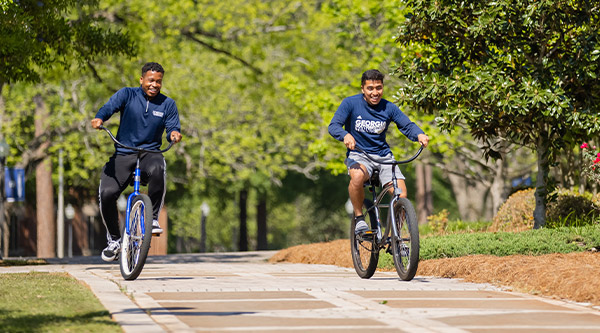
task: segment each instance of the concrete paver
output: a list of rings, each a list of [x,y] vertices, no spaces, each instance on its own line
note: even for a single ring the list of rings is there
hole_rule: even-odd
[[[249,252],[244,253],[181,255],[150,257],[140,277],[134,281],[123,281],[117,264],[106,264],[95,258],[74,258],[70,260],[53,260],[53,265],[45,266],[11,267],[0,272],[31,271],[66,271],[87,284],[126,332],[330,332],[375,330],[383,332],[490,332],[511,330],[517,332],[600,331],[600,310],[568,302],[511,292],[486,284],[465,283],[454,279],[444,279],[418,276],[411,282],[400,281],[394,272],[378,272],[369,280],[360,279],[352,269],[325,265],[269,264],[264,261],[273,252]]]

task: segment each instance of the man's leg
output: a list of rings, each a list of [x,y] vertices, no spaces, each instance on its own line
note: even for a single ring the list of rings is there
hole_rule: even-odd
[[[118,249],[118,241],[122,235],[119,226],[119,217],[116,205],[116,201],[122,192],[128,185],[131,179],[132,170],[135,166],[135,155],[113,155],[104,167],[101,176],[99,190],[99,199],[101,216],[104,224],[107,230],[108,247],[102,253],[102,258],[107,261],[115,260]]]
[[[365,166],[359,163],[355,163],[349,167],[350,182],[348,188],[349,196],[353,206],[355,216],[360,216],[364,214],[362,210],[364,199],[364,184],[369,178],[369,174]]]
[[[163,232],[158,223],[159,214],[164,202],[164,198],[166,191],[166,164],[162,154],[154,153],[144,155],[140,162],[140,169],[141,167],[143,177],[148,181],[148,194],[151,200],[153,207],[153,234],[159,234]]]

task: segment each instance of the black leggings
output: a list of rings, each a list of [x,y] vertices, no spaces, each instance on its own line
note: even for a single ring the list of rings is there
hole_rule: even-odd
[[[114,154],[104,166],[100,181],[99,192],[100,209],[102,218],[109,236],[112,240],[116,240],[121,237],[118,223],[119,217],[116,204],[117,200],[121,194],[131,183],[136,164],[136,154],[122,155]],[[166,164],[163,155],[159,153],[143,153],[140,160],[141,178],[142,184],[148,184],[148,194],[151,200],[153,207],[153,218],[158,221],[158,216],[164,202],[164,197],[166,190]]]

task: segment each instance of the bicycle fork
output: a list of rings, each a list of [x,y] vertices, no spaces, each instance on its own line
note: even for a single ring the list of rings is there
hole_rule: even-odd
[[[139,164],[140,164],[140,157],[138,152],[135,170],[134,171],[134,177],[133,181],[134,191],[128,196],[127,203],[125,221],[125,232],[129,234],[130,232],[130,216],[132,201],[139,193],[141,181],[141,172]],[[141,219],[141,230],[144,230],[144,224],[145,222],[142,214]]]

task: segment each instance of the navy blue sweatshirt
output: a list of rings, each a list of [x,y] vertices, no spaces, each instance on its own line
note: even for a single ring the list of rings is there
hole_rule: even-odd
[[[354,137],[357,146],[361,148],[370,154],[376,154],[380,156],[384,156],[392,152],[386,140],[386,133],[390,123],[395,122],[399,130],[412,141],[417,141],[419,134],[425,133],[413,122],[394,104],[382,98],[376,106],[372,106],[364,99],[363,94],[358,94],[344,99],[332,118],[328,128],[330,134],[339,141],[343,141],[345,135],[349,133]]]
[[[166,128],[168,142],[172,131],[180,131],[180,122],[177,108],[174,100],[160,93],[150,100],[141,87],[135,88],[126,87],[121,89],[114,94],[105,105],[100,108],[95,117],[99,118],[106,122],[115,112],[120,112],[120,123],[116,138],[122,143],[128,146],[134,147],[138,147],[151,150],[157,150],[161,147],[162,141],[162,135]],[[120,147],[115,144],[116,153],[121,155],[134,153],[133,151]]]

